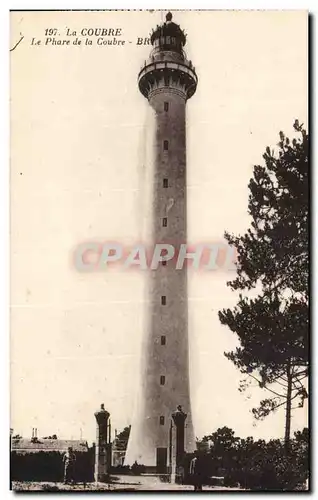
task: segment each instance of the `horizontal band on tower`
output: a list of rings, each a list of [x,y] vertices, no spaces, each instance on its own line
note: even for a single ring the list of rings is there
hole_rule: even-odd
[[[156,61],[145,65],[141,70],[138,76],[139,89],[144,96],[148,98],[150,91],[149,85],[152,81],[156,81],[166,77],[178,78],[184,85],[186,98],[190,98],[195,92],[198,80],[194,68],[191,63],[186,62],[182,63],[170,61]],[[164,86],[168,88],[169,84]]]
[[[187,99],[186,93],[183,91],[177,88],[169,86],[163,86],[163,87],[152,89],[154,90],[149,91],[147,98],[150,99],[155,96],[163,93],[166,94],[173,94],[178,95],[185,100]]]

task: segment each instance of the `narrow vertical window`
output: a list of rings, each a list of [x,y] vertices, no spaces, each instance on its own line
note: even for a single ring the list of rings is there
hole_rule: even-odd
[[[167,262],[168,261],[165,260],[161,261],[162,266],[166,266]]]
[[[168,188],[168,180],[169,179],[165,178],[163,180],[163,188]]]
[[[168,102],[164,102],[164,111],[168,112],[167,111],[169,110],[169,103]]]
[[[165,385],[165,376],[161,375],[160,378],[160,385]]]
[[[169,144],[168,140],[164,140],[163,143],[163,148],[166,152],[168,150]]]
[[[161,296],[161,303],[162,305],[166,305],[166,296]]]
[[[167,218],[163,218],[162,223],[163,227],[167,227]]]
[[[160,416],[160,425],[164,425],[165,421],[165,417],[164,416]]]
[[[161,338],[161,345],[166,345],[166,336],[162,335]]]

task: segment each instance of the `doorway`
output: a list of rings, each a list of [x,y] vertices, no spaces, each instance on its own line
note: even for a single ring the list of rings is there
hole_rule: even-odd
[[[159,474],[165,474],[167,471],[167,449],[166,447],[164,448],[157,448],[156,467],[158,475]]]

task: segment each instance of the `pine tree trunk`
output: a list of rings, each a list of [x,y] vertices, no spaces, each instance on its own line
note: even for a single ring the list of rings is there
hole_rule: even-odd
[[[291,367],[290,360],[287,365],[287,394],[286,407],[285,428],[285,449],[287,454],[289,450],[290,439],[291,425],[291,412],[292,384],[292,380]]]

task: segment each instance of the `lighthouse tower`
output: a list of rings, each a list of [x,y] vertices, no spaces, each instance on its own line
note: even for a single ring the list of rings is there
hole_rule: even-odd
[[[147,279],[147,290],[145,304],[145,320],[142,350],[142,369],[138,397],[125,460],[126,464],[138,463],[153,467],[159,472],[165,472],[171,463],[173,454],[172,429],[173,425],[172,414],[180,405],[187,415],[184,437],[184,451],[192,451],[195,447],[191,413],[189,382],[188,341],[188,301],[186,264],[176,270],[176,259],[159,262],[157,269],[149,269]],[[154,30],[151,35],[152,52],[138,75],[139,90],[148,101],[150,118],[147,128],[146,149],[148,153],[144,167],[144,174],[146,181],[144,197],[145,234],[147,242],[152,249],[157,243],[177,246],[187,241],[186,140],[186,101],[196,92],[197,78],[193,64],[187,60],[184,48],[186,37],[182,29],[172,21],[172,13],[167,13],[165,22]]]

